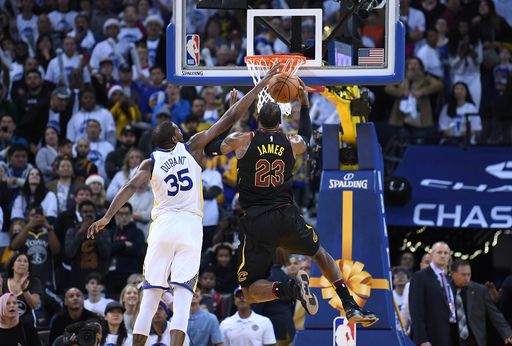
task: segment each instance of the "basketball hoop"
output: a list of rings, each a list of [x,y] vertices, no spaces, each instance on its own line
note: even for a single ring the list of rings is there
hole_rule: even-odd
[[[265,77],[268,72],[276,63],[280,62],[279,73],[283,72],[292,74],[296,74],[297,70],[304,64],[306,63],[306,58],[301,55],[259,55],[255,56],[245,56],[245,62],[252,77],[255,86]],[[263,105],[268,102],[276,102],[269,94],[266,86],[258,95],[257,108],[258,112]],[[290,103],[278,103],[284,116],[291,114],[291,107]]]

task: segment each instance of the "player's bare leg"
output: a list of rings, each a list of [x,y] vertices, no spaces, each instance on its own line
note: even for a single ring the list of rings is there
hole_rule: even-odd
[[[337,293],[340,298],[348,320],[352,323],[360,323],[364,326],[367,327],[378,321],[378,319],[375,314],[361,307],[359,307],[350,294],[346,286],[342,277],[342,274],[338,266],[330,254],[321,246],[320,246],[318,251],[312,258],[319,267],[322,273],[332,284],[335,288]]]
[[[183,346],[185,339],[185,334],[183,331],[174,329],[170,331],[171,339],[171,345],[169,346]]]
[[[133,338],[132,345],[135,346],[144,346],[146,342],[147,338],[147,336],[139,334],[133,334]]]
[[[308,314],[315,315],[318,310],[318,301],[315,295],[309,290],[309,276],[305,271],[300,270],[295,278],[284,282],[273,282],[262,279],[256,281],[248,287],[243,287],[244,298],[248,301],[252,303],[264,302],[279,299],[295,299],[300,301]]]

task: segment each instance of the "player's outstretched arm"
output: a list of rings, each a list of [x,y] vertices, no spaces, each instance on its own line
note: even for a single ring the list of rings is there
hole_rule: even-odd
[[[207,144],[226,131],[238,121],[247,111],[256,98],[258,94],[268,83],[272,77],[278,73],[279,64],[276,64],[271,68],[263,79],[256,86],[237,102],[227,110],[224,114],[212,127],[193,136],[190,140],[188,144],[191,150],[195,151],[204,149]]]
[[[138,188],[145,184],[147,184],[150,179],[153,168],[153,162],[151,159],[147,159],[142,162],[134,176],[118,191],[105,214],[101,219],[93,223],[88,229],[87,234],[87,238],[94,238],[94,234],[101,232],[108,224],[112,218],[123,205],[131,198]]]

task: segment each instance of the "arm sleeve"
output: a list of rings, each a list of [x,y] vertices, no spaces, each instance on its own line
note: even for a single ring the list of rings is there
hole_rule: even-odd
[[[230,132],[231,128],[226,131],[211,141],[211,142],[207,144],[204,150],[206,155],[209,156],[216,156],[221,155],[221,145],[223,141],[227,136]]]
[[[298,134],[303,137],[304,141],[308,144],[310,143],[310,140],[312,132],[311,119],[309,115],[309,107],[305,106],[301,106],[300,117],[300,122],[299,127]]]

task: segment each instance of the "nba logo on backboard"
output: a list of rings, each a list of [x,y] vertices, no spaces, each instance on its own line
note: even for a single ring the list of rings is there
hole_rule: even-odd
[[[200,61],[200,39],[199,35],[195,34],[187,34],[186,37],[186,65],[189,66],[198,66]]]
[[[356,346],[356,328],[355,324],[349,323],[345,317],[338,317],[333,320],[333,346]]]

